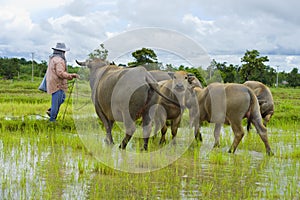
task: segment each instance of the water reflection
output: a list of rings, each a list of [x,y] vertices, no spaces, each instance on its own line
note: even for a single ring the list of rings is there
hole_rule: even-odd
[[[81,180],[79,167],[86,168],[88,164],[78,152],[76,153],[70,148],[55,146],[41,146],[36,142],[20,139],[19,144],[17,145],[4,145],[2,140],[0,140],[0,187],[0,199],[37,199],[42,198],[53,199],[84,199],[88,190],[88,176]]]
[[[31,137],[24,135],[17,139],[12,136],[7,140],[0,137],[0,199],[81,199],[126,198],[130,197],[187,199],[194,198],[221,198],[234,197],[243,199],[248,198],[256,198],[260,199],[279,198],[299,199],[300,177],[300,164],[298,158],[289,156],[288,152],[294,152],[299,146],[298,134],[292,134],[288,139],[284,133],[272,132],[270,137],[276,153],[274,157],[267,157],[264,152],[251,149],[246,145],[254,146],[255,141],[263,146],[258,136],[254,134],[246,135],[244,139],[246,144],[242,144],[234,155],[225,153],[231,142],[231,132],[225,128],[222,133],[222,140],[226,143],[219,149],[212,149],[213,141],[213,135],[209,130],[205,130],[203,136],[204,140],[203,144],[192,143],[188,150],[176,161],[170,165],[154,172],[137,174],[115,171],[107,172],[94,170],[100,163],[84,149],[77,149],[68,145],[63,145],[55,143],[55,137],[62,137],[58,135],[43,135],[38,138]],[[159,159],[150,156],[139,160],[132,160],[127,151],[120,151],[116,145],[105,149],[112,157],[104,158],[114,166],[133,165],[141,170],[148,168],[149,161],[144,163],[144,159],[153,159],[152,165],[160,165]],[[128,151],[132,151],[138,145],[134,139]],[[206,144],[208,150],[204,155],[201,151]],[[161,156],[169,157],[164,151]],[[101,155],[103,148],[97,153]],[[285,152],[288,156],[282,156]]]

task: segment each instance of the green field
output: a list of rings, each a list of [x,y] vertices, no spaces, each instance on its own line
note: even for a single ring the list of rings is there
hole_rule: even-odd
[[[89,105],[85,106],[87,97],[78,100],[78,88],[74,87],[74,94],[62,106],[58,120],[55,124],[48,122],[45,112],[50,106],[50,96],[37,90],[39,81],[34,82],[16,81],[0,81],[0,199],[300,199],[300,193],[300,125],[300,89],[282,88],[271,88],[275,103],[275,113],[268,125],[269,142],[275,155],[269,158],[265,153],[264,146],[258,135],[253,130],[244,137],[235,154],[226,153],[233,139],[233,133],[227,125],[221,133],[221,147],[213,150],[213,126],[207,124],[202,130],[204,142],[200,143],[193,141],[179,158],[162,168],[145,173],[128,173],[121,167],[128,167],[128,171],[139,168],[141,172],[147,167],[146,158],[132,162],[122,159],[128,157],[117,157],[124,153],[116,148],[111,149],[99,142],[95,148],[86,145],[79,133],[90,132],[98,136],[104,137],[104,132],[94,115],[93,108]],[[74,119],[74,113],[81,113],[80,109],[73,108],[78,104],[72,104],[77,100],[84,106],[80,106],[92,115],[82,120],[82,125],[78,126],[79,121]],[[141,138],[135,137],[130,143],[125,153],[142,153],[136,150],[142,143]],[[116,125],[113,135],[117,147],[124,135],[122,127]],[[165,154],[152,158],[158,166],[168,158]],[[188,135],[189,129],[184,127],[185,122],[178,133],[178,138]],[[149,148],[155,150],[158,146],[159,137],[150,141]],[[109,149],[113,152],[115,157],[106,158]],[[140,135],[142,130],[138,129],[136,135]],[[98,161],[107,159],[108,163]],[[168,141],[171,134],[168,131]],[[113,169],[114,165],[120,170]],[[78,131],[82,127],[87,129]],[[98,147],[101,151],[95,152]]]

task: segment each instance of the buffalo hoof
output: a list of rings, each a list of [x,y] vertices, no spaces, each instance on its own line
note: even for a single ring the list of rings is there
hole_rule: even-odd
[[[159,143],[159,145],[163,145],[166,144],[166,140],[165,139],[161,139]]]
[[[267,155],[270,156],[274,156],[274,153],[270,150],[271,151],[267,151]]]
[[[148,147],[143,147],[139,150],[143,152],[144,151],[148,151]]]
[[[156,140],[157,136],[157,134],[155,134],[151,137],[152,139],[152,141]]]
[[[233,155],[234,152],[231,148],[230,150],[229,148],[228,153],[232,153]]]
[[[126,146],[125,146],[122,144],[120,144],[119,147],[119,149],[125,150]]]
[[[195,135],[195,140],[201,142],[203,141],[201,133],[199,133]]]
[[[111,145],[115,143],[107,138],[104,139],[104,140],[106,144]]]
[[[215,143],[213,147],[214,148],[219,148],[220,146],[220,144],[216,143]],[[227,152],[231,153],[231,149]]]

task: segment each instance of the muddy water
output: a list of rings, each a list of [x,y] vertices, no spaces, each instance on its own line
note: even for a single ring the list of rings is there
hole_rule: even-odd
[[[105,170],[96,170],[99,162],[83,149],[68,145],[62,145],[51,141],[55,136],[43,135],[39,138],[23,135],[12,141],[0,138],[0,199],[94,199],[117,198],[174,198],[186,199],[195,198],[214,198],[230,199],[234,198],[291,199],[300,199],[300,173],[299,150],[300,146],[299,134],[292,131],[288,133],[277,130],[270,131],[270,142],[276,155],[270,158],[265,155],[264,147],[258,136],[253,133],[246,136],[234,155],[226,153],[232,140],[231,132],[225,129],[222,134],[220,149],[203,152],[205,145],[213,145],[212,133],[208,131],[203,135],[205,142],[201,144],[193,143],[184,155],[171,165],[154,172],[148,173],[134,174],[116,171],[105,172]]]

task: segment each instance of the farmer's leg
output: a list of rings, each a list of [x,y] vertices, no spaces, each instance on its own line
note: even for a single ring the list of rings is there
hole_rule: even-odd
[[[50,115],[50,121],[56,121],[57,116],[59,111],[60,105],[64,102],[65,98],[65,94],[63,90],[60,90],[56,91],[56,92],[52,94],[52,99]]]

